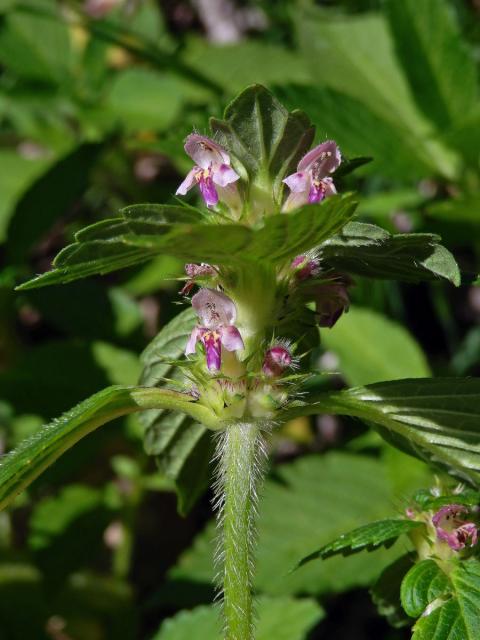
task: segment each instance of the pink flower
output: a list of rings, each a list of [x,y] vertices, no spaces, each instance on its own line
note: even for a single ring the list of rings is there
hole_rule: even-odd
[[[272,377],[280,377],[288,367],[291,366],[293,361],[292,356],[288,348],[280,343],[271,347],[266,351],[262,368],[262,372],[267,376]]]
[[[291,192],[284,205],[283,210],[288,211],[302,206],[306,204],[317,203],[327,197],[336,193],[332,178],[328,176],[337,169],[341,162],[341,153],[334,141],[326,141],[308,152],[300,161],[297,167],[297,172],[282,180],[289,187]]]
[[[462,505],[452,504],[441,508],[432,518],[432,522],[436,530],[438,539],[447,543],[453,550],[458,551],[464,548],[468,542],[471,547],[477,544],[478,536],[478,528],[474,523],[465,521],[465,517],[469,512],[468,508]]]
[[[233,183],[239,179],[238,174],[231,168],[229,155],[222,147],[207,137],[197,134],[192,134],[187,137],[184,148],[186,152],[194,161],[195,165],[188,174],[176,191],[176,195],[185,195],[193,186],[198,185],[202,196],[207,206],[215,206],[220,199],[225,200],[233,199],[237,191]]]
[[[222,347],[229,351],[235,351],[244,348],[244,343],[238,330],[234,325],[236,318],[236,308],[234,302],[225,295],[212,289],[202,288],[192,297],[192,305],[200,320],[200,326],[196,326],[191,334],[185,350],[186,355],[195,353],[196,342],[200,340],[205,347],[208,370],[218,371],[221,367],[221,357]]]

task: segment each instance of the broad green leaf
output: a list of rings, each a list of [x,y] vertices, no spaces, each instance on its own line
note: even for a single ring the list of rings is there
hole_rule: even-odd
[[[150,388],[112,386],[94,395],[20,444],[17,448],[2,458],[0,465],[0,508],[5,507],[64,452],[86,435],[107,422],[117,417],[142,410],[160,408],[186,412],[197,420],[213,425],[211,421],[212,415],[208,410],[196,404],[191,396],[167,390]]]
[[[44,83],[49,82],[58,83],[68,81],[72,61],[68,29],[66,24],[61,18],[59,9],[53,0],[35,0],[36,6],[30,2],[31,7],[39,11],[28,11],[28,5],[21,10],[13,11],[6,16],[0,31],[0,60],[5,67],[19,76]]]
[[[94,274],[102,274],[143,262],[161,253],[177,257],[188,261],[238,265],[261,260],[276,262],[284,261],[318,245],[339,231],[353,216],[356,205],[353,195],[331,197],[318,205],[309,205],[288,214],[273,215],[267,218],[263,227],[255,229],[238,224],[209,224],[198,222],[198,217],[187,208],[171,205],[136,205],[122,210],[123,217],[103,221],[86,228],[76,234],[76,243],[68,246],[59,253],[53,262],[54,269],[23,284],[18,289],[23,290],[51,284],[67,282]]]
[[[295,169],[299,160],[308,150],[313,140],[314,130],[306,114],[297,110],[289,113],[268,90],[260,85],[253,85],[246,89],[226,108],[223,121],[211,119],[211,127],[216,139],[243,165],[251,180],[256,180],[267,189],[271,183],[274,187],[274,200],[279,203],[283,189],[282,180],[287,174]]]
[[[462,37],[455,20],[454,9],[446,0],[389,0],[386,4],[386,13],[395,42],[396,51],[402,63],[417,102],[427,116],[436,122],[439,128],[444,129],[465,118],[476,104],[477,90],[477,74],[474,57],[466,40]]]
[[[428,462],[445,467],[461,477],[476,481],[480,478],[480,378],[438,378],[434,379],[413,379],[382,383],[336,392],[320,394],[305,398],[305,405],[291,408],[284,413],[284,419],[307,414],[328,413],[354,416],[378,426],[381,435],[397,447]]]
[[[314,600],[306,599],[296,600],[289,598],[269,598],[263,597],[258,599],[258,617],[255,634],[256,640],[307,640],[309,630],[317,624],[323,617],[323,611]],[[210,606],[202,606],[189,611],[182,611],[173,618],[166,620],[152,640],[189,640],[193,638],[203,638],[210,640],[218,640],[222,637],[221,628],[220,612],[218,607]]]
[[[428,280],[446,279],[458,286],[460,282],[460,274],[458,266],[452,254],[439,243],[440,237],[430,234],[401,234],[393,235],[374,225],[353,222],[346,225],[340,234],[326,241],[322,247],[322,258],[333,267],[356,275],[413,282]]]
[[[276,468],[272,477],[266,481],[259,516],[259,539],[257,553],[258,562],[255,585],[257,590],[273,595],[298,593],[316,594],[342,591],[353,587],[369,585],[377,578],[383,567],[399,555],[399,548],[379,549],[374,555],[363,552],[347,558],[330,558],[327,564],[313,562],[292,573],[288,572],[302,556],[349,530],[362,525],[367,520],[377,520],[388,516],[397,497],[384,464],[379,460],[360,455],[333,452],[318,456],[307,456]],[[183,554],[178,565],[170,573],[171,579],[210,584],[214,575],[212,542],[216,537],[215,526],[210,526],[197,539],[192,548]]]
[[[406,576],[402,584],[402,603],[409,614],[414,617],[421,616],[415,625],[412,640],[476,640],[478,636],[478,619],[480,608],[480,563],[476,558],[458,563],[448,576],[442,572],[433,560],[426,560],[415,566]]]
[[[336,354],[339,359],[339,369],[349,384],[357,385],[411,377],[420,378],[430,376],[430,371],[425,356],[416,341],[402,326],[374,311],[364,308],[352,307],[331,330],[321,330],[321,344]]]
[[[419,158],[441,173],[452,178],[457,174],[457,159],[453,153],[433,137],[433,129],[427,119],[418,111],[406,79],[396,57],[392,37],[385,18],[379,14],[365,14],[354,16],[339,16],[311,6],[301,12],[297,23],[300,42],[305,59],[310,65],[315,82],[359,100],[383,121],[392,124],[404,138],[411,151],[411,156]]]
[[[156,457],[157,463],[167,477],[174,481],[177,493],[179,512],[184,515],[188,512],[205,490],[210,478],[210,462],[213,452],[213,442],[206,428],[182,413],[168,413],[158,409],[142,412],[139,417],[145,430],[144,445],[147,453]],[[163,378],[174,378],[178,375],[174,367],[168,362],[179,359],[184,352],[185,346],[195,321],[195,315],[192,309],[188,308],[166,325],[149,345],[142,355],[143,369],[141,384],[149,387],[161,384]]]
[[[344,533],[334,541],[323,546],[319,549],[301,559],[297,565],[298,568],[316,559],[325,559],[338,554],[347,555],[361,551],[366,549],[370,551],[381,546],[391,546],[402,534],[407,534],[414,529],[424,525],[421,523],[403,519],[389,519],[373,522],[358,528],[348,533]]]
[[[401,597],[402,605],[405,611],[410,617],[417,618],[421,616],[432,602],[448,593],[449,589],[449,581],[447,576],[440,568],[434,560],[424,560],[413,566],[408,572],[402,581],[401,590]]]

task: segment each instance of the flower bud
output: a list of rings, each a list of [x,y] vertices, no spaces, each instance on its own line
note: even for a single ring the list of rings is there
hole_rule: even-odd
[[[279,377],[284,373],[285,369],[292,365],[292,356],[288,348],[282,345],[276,345],[271,347],[266,351],[262,368],[262,372],[267,376],[272,377]]]
[[[346,276],[341,276],[335,280],[318,286],[315,292],[317,322],[320,327],[325,327],[332,328],[344,312],[348,311],[350,302],[348,292],[348,288],[352,283],[351,279]]]
[[[312,258],[305,254],[301,254],[294,259],[291,264],[291,268],[295,271],[295,275],[296,279],[302,281],[314,277],[318,275],[320,270],[320,263],[318,258]]]

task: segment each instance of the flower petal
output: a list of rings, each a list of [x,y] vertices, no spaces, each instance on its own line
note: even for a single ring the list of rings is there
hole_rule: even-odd
[[[214,183],[222,187],[225,187],[230,184],[238,180],[241,177],[227,164],[222,164],[213,170],[213,179]]]
[[[302,192],[294,192],[292,191],[286,200],[281,210],[285,213],[301,207],[306,204],[308,204],[308,191]]]
[[[244,343],[240,333],[236,327],[231,325],[229,326],[225,326],[218,328],[221,335],[221,342],[224,347],[227,351],[234,351],[244,349]]]
[[[194,161],[198,165],[204,169],[208,169],[210,165],[230,164],[230,159],[228,153],[219,145],[208,137],[197,134],[190,134],[186,140],[184,148],[186,152]]]
[[[341,162],[341,154],[337,144],[333,141],[326,141],[313,149],[304,156],[300,161],[297,168],[299,172],[311,170],[315,163],[319,177],[323,177],[336,170]]]
[[[192,298],[192,305],[195,311],[201,320],[202,325],[208,328],[216,328],[222,325],[227,325],[234,324],[236,317],[236,307],[233,301],[228,297],[222,293],[209,288],[201,288]]]
[[[206,176],[202,174],[199,180],[199,187],[203,198],[207,206],[214,206],[218,203],[219,197],[211,176],[210,175]]]
[[[176,191],[176,195],[185,195],[196,183],[196,179],[195,177],[199,170],[199,167],[195,166],[190,171],[185,178]]]
[[[220,333],[217,331],[206,331],[203,335],[201,339],[205,347],[207,364],[208,370],[219,370],[221,366],[221,342]]]
[[[195,353],[196,349],[196,344],[200,337],[202,332],[200,327],[194,327],[191,333],[185,349],[185,355],[189,355]]]
[[[291,191],[296,193],[305,192],[309,190],[310,184],[310,177],[308,172],[297,172],[292,174],[282,181],[289,187]]]

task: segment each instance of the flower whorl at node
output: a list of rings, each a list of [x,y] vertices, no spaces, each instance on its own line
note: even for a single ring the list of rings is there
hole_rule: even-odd
[[[208,137],[197,134],[192,134],[187,137],[184,148],[186,152],[194,161],[195,165],[187,175],[176,191],[176,195],[185,195],[193,186],[198,185],[205,204],[209,207],[217,205],[220,199],[228,203],[238,200],[238,192],[235,183],[240,177],[230,165],[230,158],[226,150]]]
[[[282,180],[289,187],[291,192],[284,204],[283,211],[287,212],[304,205],[321,202],[324,198],[337,193],[332,178],[328,176],[337,169],[341,162],[341,152],[334,141],[326,141],[308,152],[298,163],[297,172]]]
[[[432,523],[435,528],[438,539],[448,544],[451,549],[458,551],[464,549],[467,544],[471,547],[476,546],[478,539],[478,528],[475,523],[466,521],[466,517],[469,513],[469,509],[463,505],[453,504],[442,507],[432,518]]]
[[[269,377],[280,377],[288,367],[292,366],[293,360],[290,350],[285,345],[279,344],[275,344],[266,351],[262,367],[263,374]]]
[[[243,340],[238,330],[234,325],[236,318],[236,307],[233,301],[222,293],[209,288],[202,288],[192,297],[192,305],[200,320],[200,325],[193,329],[186,347],[185,354],[189,355],[195,353],[196,344],[198,340],[205,346],[207,366],[210,371],[220,371],[222,347],[229,351],[236,351],[244,348]]]

